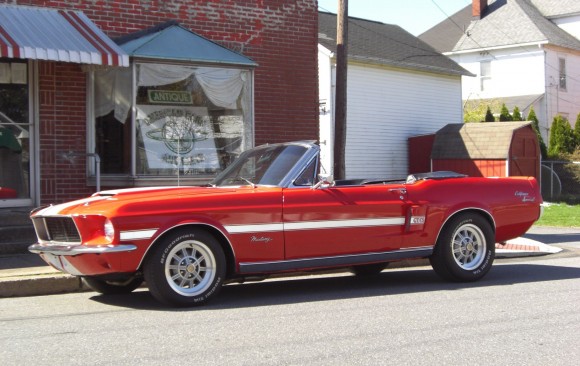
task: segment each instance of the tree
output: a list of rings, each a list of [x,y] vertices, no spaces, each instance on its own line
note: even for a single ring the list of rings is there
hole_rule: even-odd
[[[574,130],[575,142],[575,146],[576,148],[580,148],[580,113],[579,113],[576,120]]]
[[[482,122],[486,121],[492,122],[496,119],[486,119],[487,110],[490,109],[490,116],[494,117],[493,116],[493,111],[499,111],[501,106],[501,102],[495,99],[482,101],[484,100],[472,99],[474,100],[466,100],[463,107],[464,117],[464,123],[475,122]]]
[[[500,114],[499,121],[503,122],[506,121],[512,121],[513,119],[509,112],[504,102],[502,105],[502,106]]]
[[[573,132],[569,123],[567,119],[559,115],[554,118],[550,131],[550,137],[548,153],[549,157],[558,157],[562,153],[572,153],[574,149],[574,139]]]
[[[544,141],[540,132],[539,126],[539,122],[535,113],[533,106],[530,109],[529,116],[528,114],[527,120],[532,122],[532,127],[536,133],[540,147],[540,151],[543,159],[544,159],[548,158],[547,147]]]
[[[495,118],[489,106],[488,105],[487,110],[485,116],[485,122],[495,122]]]
[[[512,116],[513,121],[523,121],[523,119],[520,112],[519,108],[516,106],[515,105]]]

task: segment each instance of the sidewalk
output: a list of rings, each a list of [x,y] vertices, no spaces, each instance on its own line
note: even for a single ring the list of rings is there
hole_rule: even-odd
[[[79,278],[61,272],[49,266],[37,254],[0,255],[0,297],[34,296],[84,291],[89,290]],[[546,255],[560,252],[562,249],[528,238],[522,237],[508,241],[504,244],[496,244],[496,258],[507,258]],[[405,267],[429,264],[424,260],[394,262],[391,267]]]

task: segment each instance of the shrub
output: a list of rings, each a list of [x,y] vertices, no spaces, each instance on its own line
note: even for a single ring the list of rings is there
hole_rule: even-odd
[[[548,157],[547,148],[547,147],[544,141],[540,132],[539,126],[539,122],[534,110],[533,105],[530,109],[529,116],[528,114],[527,120],[528,120],[532,122],[532,126],[537,136],[540,148],[541,156],[542,154],[542,159],[546,159]]]
[[[519,108],[516,106],[513,111],[512,117],[513,121],[523,121],[523,119],[520,112]]]
[[[576,120],[574,130],[575,144],[575,148],[580,148],[580,113],[579,113]]]
[[[485,122],[495,122],[495,118],[489,106],[488,105],[487,110],[485,116]]]
[[[509,112],[509,111],[504,103],[502,106],[500,114],[499,121],[512,121],[513,119]]]
[[[572,153],[575,147],[574,134],[569,123],[567,119],[559,115],[554,118],[550,131],[550,137],[548,153],[549,157],[556,157],[560,154],[565,153]]]

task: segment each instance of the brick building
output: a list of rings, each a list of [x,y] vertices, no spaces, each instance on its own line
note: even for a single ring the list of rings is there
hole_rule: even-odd
[[[302,139],[318,139],[317,34],[317,0],[204,0],[117,0],[107,1],[85,0],[0,0],[0,155],[0,211],[9,212],[14,209],[66,201],[91,194],[99,185],[101,189],[155,185],[194,184],[206,182],[243,149],[260,144]],[[68,48],[63,50],[56,46],[60,41]]]

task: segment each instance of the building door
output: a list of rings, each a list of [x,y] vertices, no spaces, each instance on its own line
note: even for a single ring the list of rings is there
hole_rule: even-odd
[[[31,187],[33,168],[31,162],[31,148],[33,131],[32,130],[30,107],[30,82],[29,67],[27,63],[0,59],[0,207],[9,207],[28,206],[32,205]]]

